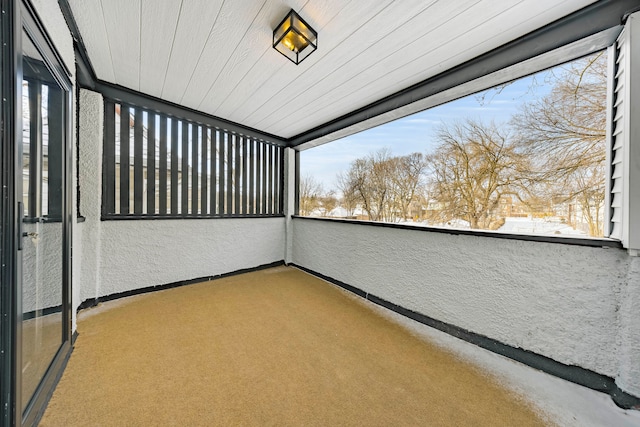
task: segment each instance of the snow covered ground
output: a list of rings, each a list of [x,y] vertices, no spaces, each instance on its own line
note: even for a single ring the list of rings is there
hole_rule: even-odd
[[[576,230],[556,219],[526,218],[506,218],[504,225],[496,231],[516,234],[561,235],[568,235],[585,237],[588,235],[580,230]]]
[[[546,219],[538,218],[505,218],[505,224],[496,231],[501,233],[510,234],[540,235],[589,238],[588,234],[580,230],[577,230],[555,218]],[[461,220],[453,220],[443,228],[470,229],[468,222]],[[434,227],[426,221],[416,222],[412,221],[401,221],[400,224],[415,226]],[[434,226],[440,228],[444,226]]]
[[[505,219],[504,225],[495,231],[501,233],[546,236],[572,237],[589,238],[588,233],[575,229],[571,226],[563,222],[558,218],[521,218],[511,217]],[[415,221],[409,220],[399,221],[398,224],[422,227],[448,228],[459,229],[470,229],[469,222],[459,219],[449,221],[446,225],[438,224],[431,224],[427,221]],[[338,206],[325,216],[321,210],[317,209],[311,212],[310,216],[315,217],[344,218],[348,217],[348,211]],[[362,209],[358,209],[351,215],[366,215]]]
[[[403,325],[415,334],[445,349],[479,367],[504,386],[510,389],[524,400],[530,402],[542,417],[552,424],[570,427],[640,427],[640,411],[622,409],[615,405],[609,395],[563,380],[456,338],[440,331],[419,323],[367,301],[373,309]]]

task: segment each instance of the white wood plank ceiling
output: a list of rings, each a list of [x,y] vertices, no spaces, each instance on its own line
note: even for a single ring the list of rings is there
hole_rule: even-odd
[[[322,0],[69,0],[97,78],[286,138],[292,137],[371,103],[473,58],[590,4],[591,0]],[[289,61],[271,47],[273,29],[291,8],[295,9],[318,33],[318,50],[297,66]]]

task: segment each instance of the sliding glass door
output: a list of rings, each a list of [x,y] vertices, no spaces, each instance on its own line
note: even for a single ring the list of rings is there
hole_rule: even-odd
[[[5,192],[2,202],[3,263],[1,308],[3,316],[2,332],[11,338],[2,340],[3,410],[2,425],[33,425],[42,415],[46,402],[70,352],[70,249],[71,236],[70,177],[70,98],[71,88],[69,74],[56,51],[39,24],[30,2],[14,5],[1,0],[4,8],[18,7],[12,20],[6,19],[15,29],[11,34],[3,32],[3,44],[13,50],[12,55],[3,55],[3,60],[9,59],[13,66],[2,66],[3,91],[3,117],[11,115],[12,121],[3,123],[2,144],[3,183]],[[6,84],[9,79],[13,82],[13,87]]]
[[[16,40],[19,36],[19,6],[12,0],[0,0],[0,72],[0,159],[0,372],[0,384],[1,426],[12,426],[18,418],[17,393],[20,385],[16,375],[17,355],[17,326],[19,317],[17,307],[18,300],[17,255],[18,205],[15,190],[17,140],[16,133],[18,128],[17,93],[17,52],[15,48]]]
[[[64,201],[63,197],[65,132],[64,111],[66,93],[49,71],[43,58],[27,33],[23,30],[22,45],[22,145],[21,165],[22,195],[22,314],[21,330],[22,334],[22,402],[25,410],[64,341],[63,292],[65,285],[64,272],[65,266],[64,251],[65,240],[63,219]]]

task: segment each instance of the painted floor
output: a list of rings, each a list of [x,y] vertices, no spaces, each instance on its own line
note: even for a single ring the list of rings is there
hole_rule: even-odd
[[[560,380],[474,346],[390,312],[294,268],[280,267],[118,300],[79,313],[79,337],[66,369],[41,422],[42,426],[131,425],[450,425],[496,426],[561,425],[640,426],[638,413],[617,408],[608,396]]]

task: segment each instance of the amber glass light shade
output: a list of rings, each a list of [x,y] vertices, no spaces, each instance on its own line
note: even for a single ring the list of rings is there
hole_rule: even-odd
[[[296,64],[300,63],[313,52],[317,49],[317,33],[292,9],[276,28],[273,33],[273,47],[279,52]]]

